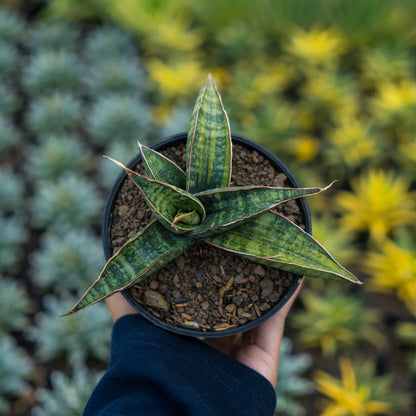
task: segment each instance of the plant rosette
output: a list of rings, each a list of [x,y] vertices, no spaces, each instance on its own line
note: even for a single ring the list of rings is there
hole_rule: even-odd
[[[336,261],[311,235],[310,215],[305,197],[319,193],[327,188],[300,188],[294,176],[278,158],[253,141],[231,134],[228,118],[219,93],[210,75],[199,93],[192,114],[188,133],[176,135],[150,148],[139,143],[139,154],[126,166],[111,159],[124,170],[115,183],[108,199],[103,222],[103,243],[107,262],[98,278],[68,314],[76,312],[120,291],[140,313],[159,326],[183,334],[201,337],[224,336],[245,331],[259,324],[280,309],[294,293],[303,276],[360,282],[355,276]]]

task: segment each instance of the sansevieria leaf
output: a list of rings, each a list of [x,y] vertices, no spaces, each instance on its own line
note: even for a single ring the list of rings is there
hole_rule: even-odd
[[[115,293],[125,289],[159,270],[170,261],[177,257],[192,245],[193,241],[182,237],[172,233],[162,226],[159,221],[155,220],[142,230],[131,239],[120,249],[118,253],[109,260],[98,278],[68,314],[74,313]]]
[[[232,159],[231,134],[229,121],[220,96],[211,77],[209,77],[201,90],[195,104],[191,119],[190,128],[187,141],[186,159],[187,191],[193,194],[199,192],[210,189],[226,187],[230,185]]]
[[[143,163],[147,176],[158,181],[170,184],[182,189],[186,189],[186,179],[185,172],[176,164],[158,152],[138,142],[139,149],[142,157]]]
[[[203,205],[196,197],[181,189],[171,185],[140,175],[136,172],[128,168],[119,162],[108,158],[118,165],[123,168],[128,177],[134,182],[141,192],[148,206],[165,227],[171,231],[177,233],[183,233],[191,230],[205,219],[205,210]]]
[[[319,193],[328,188],[289,188],[258,186],[250,186],[246,187],[235,187],[215,189],[196,194],[200,202],[204,205],[207,215],[205,221],[185,235],[199,238],[219,232],[223,232],[230,227],[234,227],[260,213],[275,207],[280,204],[296,198]]]
[[[206,238],[207,243],[249,258],[254,261],[267,265],[298,274],[305,274],[312,277],[318,277],[342,280],[344,279],[356,283],[360,283],[357,277],[343,267],[315,240],[294,223],[277,213],[267,211],[243,224],[226,232],[217,234]],[[296,243],[296,250],[292,249]]]

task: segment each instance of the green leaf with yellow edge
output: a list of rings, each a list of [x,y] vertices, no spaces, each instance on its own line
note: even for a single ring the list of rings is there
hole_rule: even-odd
[[[226,232],[207,237],[205,241],[219,248],[241,255],[259,263],[295,273],[309,276],[339,280],[346,280],[356,283],[361,283],[358,278],[342,266],[311,236],[295,224],[278,213],[267,211],[241,225]]]
[[[210,75],[205,84],[200,91],[193,110],[187,142],[186,159],[186,171],[187,191],[193,194],[210,189],[228,187],[230,183],[232,158],[231,132],[228,118],[219,93]]]
[[[144,279],[151,274],[156,272],[169,262],[180,255],[191,246],[195,242],[193,240],[184,238],[167,230],[159,221],[154,220],[131,239],[108,261],[99,277],[87,291],[76,305],[66,315],[74,313],[115,293],[123,290]]]
[[[143,163],[146,173],[149,177],[164,183],[168,183],[182,189],[186,189],[186,179],[185,172],[176,164],[160,153],[138,142],[139,149],[142,157]]]
[[[205,207],[207,215],[205,220],[185,236],[201,238],[219,232],[223,232],[228,228],[237,226],[241,223],[248,220],[254,216],[271,209],[284,202],[305,196],[319,193],[328,188],[287,188],[263,186],[249,186],[245,187],[237,187],[223,188],[206,191],[195,195],[198,199]]]
[[[161,223],[169,230],[175,233],[184,233],[190,231],[206,218],[205,209],[201,202],[196,197],[180,188],[143,176],[125,166],[119,162],[107,157],[123,169],[129,178],[131,179],[141,192],[148,206]]]

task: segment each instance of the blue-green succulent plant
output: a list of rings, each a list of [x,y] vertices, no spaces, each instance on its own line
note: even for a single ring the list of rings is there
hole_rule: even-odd
[[[75,317],[69,317],[69,319],[61,320],[55,319],[62,312],[62,305],[68,306],[74,302],[74,296],[63,292],[59,297],[52,295],[48,295],[43,298],[44,312],[38,312],[35,316],[35,324],[27,329],[25,332],[26,337],[35,343],[36,349],[36,356],[43,361],[48,361],[60,357],[65,357],[71,365],[85,360],[89,357],[93,357],[104,361],[108,359],[109,353],[111,329],[111,317],[105,305],[99,305],[100,307],[96,310],[86,311],[91,313],[84,314],[79,320]]]
[[[33,304],[30,299],[25,287],[21,282],[0,276],[0,338],[5,337],[11,331],[23,330],[29,323],[29,315],[33,308]]]
[[[101,244],[100,240],[85,229],[74,229],[67,232],[61,233],[47,233],[41,241],[40,249],[32,255],[32,274],[34,282],[40,288],[53,290],[55,293],[82,288],[87,289],[90,277],[96,275],[99,271],[103,258]]]
[[[34,178],[38,180],[53,180],[63,175],[76,172],[80,174],[87,171],[89,167],[91,159],[91,152],[88,146],[79,138],[73,135],[65,134],[59,135],[50,135],[38,138],[42,141],[32,147],[27,156],[27,163],[25,167],[26,172]]]
[[[91,372],[86,365],[78,362],[74,367],[71,377],[60,371],[53,371],[50,376],[51,388],[38,388],[35,392],[35,397],[39,404],[32,409],[32,416],[81,416],[91,392],[103,375],[103,372]]]
[[[25,351],[17,345],[15,339],[10,336],[0,337],[0,412],[3,414],[7,414],[9,407],[9,401],[11,398],[15,398],[31,390],[31,387],[29,383],[33,376],[33,363],[30,359]]]
[[[95,185],[90,181],[84,177],[72,173],[58,178],[56,181],[41,181],[37,186],[36,193],[31,204],[33,220],[33,224],[38,227],[47,227],[59,229],[93,225],[98,219],[102,205],[102,199]]]
[[[83,118],[82,113],[82,103],[80,99],[72,94],[59,92],[54,92],[50,95],[38,97],[31,101],[27,117],[28,128],[34,133],[40,135],[63,134],[74,131],[80,124]]]

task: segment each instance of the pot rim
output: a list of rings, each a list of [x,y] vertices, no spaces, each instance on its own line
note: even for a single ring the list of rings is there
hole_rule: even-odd
[[[303,279],[302,275],[294,274],[294,279],[291,285],[283,297],[268,311],[256,319],[245,324],[222,331],[205,331],[172,325],[158,318],[135,301],[131,295],[125,290],[121,292],[128,302],[144,317],[154,324],[164,329],[178,334],[195,337],[210,338],[215,338],[233,335],[247,331],[257,326],[269,318],[282,308],[293,295]],[[121,172],[114,183],[107,198],[103,214],[102,223],[102,241],[104,254],[106,262],[111,257],[109,237],[111,225],[112,212],[116,197],[122,184],[127,177],[126,172]],[[232,139],[233,143],[239,144],[249,149],[255,150],[267,158],[271,163],[285,174],[293,187],[300,187],[295,177],[286,165],[278,157],[263,146],[241,135],[232,134]],[[149,147],[158,150],[164,149],[177,141],[185,141],[187,138],[187,132],[182,132],[167,137],[157,142]],[[312,227],[310,213],[306,198],[302,197],[297,200],[300,206],[304,219],[305,231],[311,235]],[[132,169],[141,161],[141,156],[139,151],[134,158],[132,158],[126,166]]]

